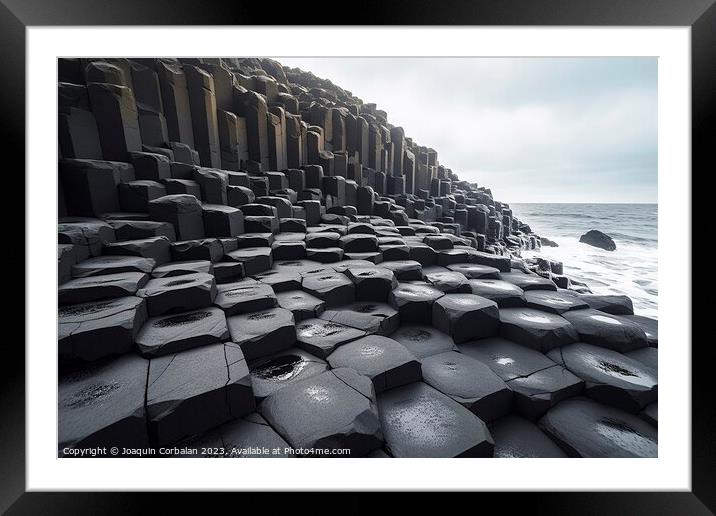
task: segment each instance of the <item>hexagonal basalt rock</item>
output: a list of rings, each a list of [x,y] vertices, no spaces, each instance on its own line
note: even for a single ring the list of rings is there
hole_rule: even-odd
[[[284,437],[294,449],[311,457],[312,450],[345,448],[350,450],[350,457],[361,457],[382,446],[383,439],[373,387],[370,380],[349,369],[342,368],[326,372],[294,383],[270,395],[260,406],[260,412],[277,432]]]
[[[276,307],[278,303],[276,296],[271,286],[256,281],[251,279],[245,279],[237,282],[220,285],[214,303],[222,309],[229,316],[244,313],[256,312]]]
[[[274,355],[249,362],[254,395],[258,400],[262,400],[282,388],[293,383],[316,375],[328,370],[327,362],[298,348],[292,348]]]
[[[473,294],[490,299],[496,302],[500,308],[520,307],[526,304],[524,292],[521,288],[511,283],[505,281],[492,279],[471,279],[469,281]]]
[[[606,406],[585,398],[575,398],[561,403],[550,410],[539,422],[539,426],[571,456],[578,457],[611,458],[638,457],[658,457],[658,442],[657,429],[638,417],[615,408]]]
[[[355,301],[355,286],[351,279],[340,273],[334,272],[321,272],[304,276],[302,283],[302,289],[316,297],[325,301],[327,307],[333,307],[347,304]]]
[[[58,311],[58,351],[60,359],[71,361],[78,360],[91,361],[112,355],[126,353],[133,348],[135,336],[147,318],[146,302],[140,298],[131,296],[109,300],[82,304],[61,306]]]
[[[125,272],[114,274],[109,274],[102,276],[93,276],[69,280],[58,287],[58,303],[62,305],[67,304],[75,304],[134,295],[138,289],[145,285],[149,278],[148,274],[137,272]]]
[[[230,252],[225,255],[226,259],[242,263],[244,266],[245,274],[249,276],[256,275],[271,269],[273,262],[271,247],[251,247],[249,248],[243,248]]]
[[[547,355],[554,361],[562,364],[573,373],[585,381],[585,393],[590,397],[602,403],[608,404],[629,412],[636,413],[650,403],[656,401],[658,381],[650,369],[639,362],[615,351],[584,343],[577,343],[550,351]]]
[[[152,279],[141,289],[137,291],[137,296],[146,299],[149,316],[157,316],[170,313],[178,313],[211,306],[217,293],[215,280],[213,275],[202,273],[195,273],[177,277],[159,278]]]
[[[126,272],[133,272],[150,273],[155,268],[155,259],[132,256],[97,256],[99,257],[90,258],[79,263],[72,265],[72,277],[77,278],[96,276]]]
[[[618,351],[622,353],[647,346],[648,342],[645,332],[639,325],[621,316],[615,316],[593,309],[585,309],[564,313],[563,317],[571,323],[579,334],[579,340]]]
[[[628,296],[620,295],[607,295],[586,294],[579,296],[579,299],[586,303],[591,308],[614,315],[634,315],[632,300]]]
[[[500,274],[498,268],[478,264],[466,263],[457,263],[455,264],[451,264],[446,266],[449,270],[463,274],[467,279],[491,279],[500,280]]]
[[[501,279],[518,286],[525,291],[532,290],[551,290],[556,291],[557,287],[555,283],[550,280],[535,274],[526,274],[522,272],[501,272],[500,275]]]
[[[94,363],[80,370],[60,375],[58,395],[58,445],[60,457],[64,448],[89,448],[97,446],[139,448],[147,447],[149,443],[144,406],[145,391],[149,362],[133,354],[128,354],[117,358]]]
[[[658,377],[658,348],[651,347],[639,348],[639,349],[624,353],[624,355],[634,360],[651,369],[654,377]]]
[[[151,318],[145,323],[136,338],[136,343],[142,355],[148,357],[155,357],[227,340],[229,336],[225,315],[223,311],[214,307],[182,313]]]
[[[384,261],[378,266],[391,270],[399,281],[419,281],[423,279],[422,271],[422,267],[419,262],[411,260],[399,260],[397,261]]]
[[[589,307],[581,298],[568,294],[558,292],[539,290],[529,290],[524,293],[527,307],[556,314],[560,314],[572,310],[584,309]]]
[[[400,343],[415,356],[420,359],[434,355],[456,350],[457,348],[452,337],[439,331],[431,326],[412,325],[414,326],[402,326],[394,333],[390,337]]]
[[[432,307],[434,302],[444,296],[444,293],[425,283],[419,282],[413,283],[401,283],[394,289],[390,293],[388,301],[391,306],[398,310],[402,322],[407,323],[412,322],[425,324],[432,322]]]
[[[378,267],[365,267],[355,268],[351,267],[345,271],[346,276],[352,280],[355,286],[355,296],[358,301],[386,301],[390,292],[399,285],[394,273],[390,270]]]
[[[561,365],[556,365],[535,372],[526,376],[517,378],[507,381],[507,385],[514,391],[514,405],[517,412],[528,419],[535,420],[543,414],[550,408],[565,399],[576,396],[582,392],[584,385],[583,381]]]
[[[543,354],[511,341],[501,338],[488,338],[471,342],[458,346],[459,351],[486,364],[499,376],[506,382],[513,379],[530,375],[536,372],[557,365]]]
[[[499,458],[563,458],[567,457],[564,451],[532,422],[518,416],[508,415],[493,422],[489,427],[495,443],[494,457]]]
[[[649,346],[654,347],[658,347],[658,320],[644,316],[638,315],[626,315],[622,316],[617,316],[618,319],[628,321],[637,325],[645,332]]]
[[[576,342],[579,337],[575,329],[570,322],[558,315],[529,308],[508,308],[499,310],[500,324],[499,333],[503,337],[540,351],[545,352],[553,348]]]
[[[466,277],[462,273],[450,271],[440,272],[429,272],[424,270],[425,281],[436,289],[446,293],[471,293],[472,289]]]
[[[371,335],[340,346],[329,355],[327,359],[332,368],[348,367],[371,379],[377,393],[409,383],[422,380],[420,363],[408,350],[396,341],[382,336]]]
[[[247,360],[268,356],[292,347],[296,341],[296,330],[292,312],[281,308],[272,309],[228,317],[227,321],[232,341],[240,345]]]
[[[297,346],[320,358],[325,358],[329,355],[339,346],[365,336],[367,332],[338,323],[321,319],[307,319],[296,325],[296,332]]]
[[[274,292],[276,293],[300,289],[302,280],[301,275],[297,272],[288,272],[276,270],[270,270],[254,276],[254,279],[268,285],[270,285]]]
[[[340,237],[339,242],[339,246],[343,249],[345,253],[370,253],[378,251],[378,240],[376,236],[364,234],[351,234]]]
[[[290,290],[292,291],[278,292],[276,295],[278,303],[280,307],[289,310],[293,313],[296,323],[300,322],[306,319],[318,317],[325,309],[325,302],[301,290]]]
[[[153,359],[150,362],[146,401],[150,435],[153,443],[159,446],[175,443],[183,438],[206,431],[231,419],[243,416],[253,411],[255,407],[248,367],[239,347],[231,343],[223,344],[219,343]]]
[[[447,334],[451,335],[456,343],[462,343],[470,340],[494,336],[497,334],[500,317],[500,312],[495,302],[472,294],[447,294],[436,301],[433,305],[432,316],[433,326]]]
[[[186,261],[171,262],[155,268],[152,272],[152,277],[157,278],[172,277],[195,273],[202,273],[213,274],[213,269],[212,262],[208,260],[188,260]]]
[[[481,457],[492,457],[494,443],[485,423],[474,414],[451,398],[422,382],[416,382],[405,386],[387,391],[379,396],[378,401],[380,417],[387,448],[391,455],[395,457],[426,458]]]
[[[375,334],[387,336],[397,330],[400,324],[400,318],[397,311],[385,303],[367,302],[356,302],[334,310],[327,310],[320,315],[321,319],[328,320],[363,330],[370,334]]]
[[[421,359],[424,381],[469,409],[484,421],[491,421],[509,413],[512,401],[512,392],[501,378],[496,375],[488,366],[466,355],[453,351],[449,351]]]

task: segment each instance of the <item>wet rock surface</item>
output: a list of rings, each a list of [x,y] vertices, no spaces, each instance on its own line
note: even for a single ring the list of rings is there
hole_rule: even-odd
[[[584,398],[563,401],[543,416],[539,422],[539,427],[564,449],[569,456],[594,458],[639,457],[657,457],[658,453],[657,429],[638,417],[615,408],[609,407]]]
[[[634,455],[628,432],[593,423],[569,404],[583,394],[588,413],[651,427],[658,426],[657,371],[658,322],[634,313],[629,297],[592,295],[588,285],[568,276],[569,264],[520,254],[548,244],[485,186],[463,180],[431,149],[409,137],[383,110],[322,79],[267,59],[240,58],[140,59],[95,58],[70,61],[76,71],[59,84],[58,273],[59,442],[61,446],[151,446],[186,443],[224,450],[203,457],[318,456],[316,448],[349,448],[353,457],[560,456],[556,443],[573,455]],[[495,430],[495,447],[486,422]],[[542,418],[542,429],[530,422]]]
[[[485,423],[474,414],[454,400],[422,382],[416,382],[409,385],[387,391],[378,397],[381,421],[387,449],[394,457],[426,458],[433,457],[492,457],[494,443]]]

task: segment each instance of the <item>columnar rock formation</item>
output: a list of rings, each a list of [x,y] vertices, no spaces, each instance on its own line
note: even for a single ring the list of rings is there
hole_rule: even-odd
[[[438,159],[438,152],[413,140],[381,110],[326,80],[267,59],[59,59],[59,455],[94,446],[137,448],[183,447],[195,455],[264,456],[335,454],[384,457],[533,456],[654,456],[657,450],[657,322],[634,314],[629,298],[596,296],[563,274],[561,263],[520,259],[520,250],[540,248],[540,238],[486,187],[465,181]]]

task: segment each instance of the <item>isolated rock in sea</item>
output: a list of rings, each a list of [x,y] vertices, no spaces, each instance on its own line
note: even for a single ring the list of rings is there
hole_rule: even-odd
[[[541,242],[542,246],[547,247],[559,247],[557,243],[553,241],[546,237],[542,236],[541,238]]]
[[[579,241],[583,243],[609,251],[613,251],[616,250],[616,245],[612,239],[612,238],[598,230],[591,230],[580,237]]]

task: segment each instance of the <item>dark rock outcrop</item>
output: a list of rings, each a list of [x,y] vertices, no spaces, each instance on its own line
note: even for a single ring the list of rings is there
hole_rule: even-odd
[[[613,251],[616,250],[616,245],[611,237],[600,231],[596,230],[591,230],[580,237],[579,241],[586,244],[609,251]]]

